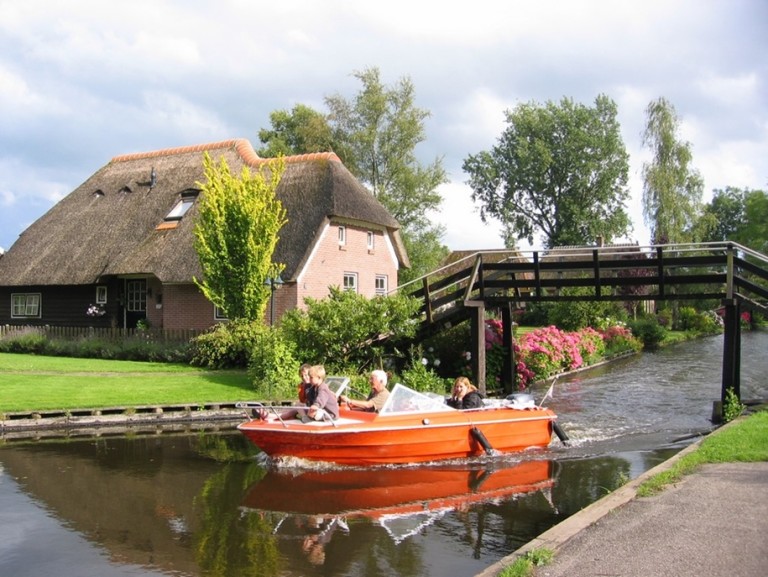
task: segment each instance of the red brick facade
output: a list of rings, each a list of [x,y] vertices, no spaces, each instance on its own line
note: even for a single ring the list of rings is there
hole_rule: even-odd
[[[344,287],[345,275],[356,280],[356,291],[370,298],[377,293],[376,279],[379,278],[379,290],[390,291],[396,287],[398,266],[396,255],[385,232],[357,225],[341,223],[331,223],[323,232],[320,240],[299,275],[296,283],[288,280],[282,287],[274,292],[274,317],[275,323],[285,311],[298,307],[304,308],[304,297],[320,299],[328,296],[330,286]],[[218,322],[214,317],[214,308],[194,284],[162,285],[157,280],[148,280],[147,317],[152,327],[171,329],[206,329]],[[270,323],[271,302],[267,302],[265,322]],[[344,244],[339,241],[339,226],[344,228]]]

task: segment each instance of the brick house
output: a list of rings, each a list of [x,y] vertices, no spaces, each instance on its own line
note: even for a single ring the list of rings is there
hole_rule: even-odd
[[[203,179],[203,155],[207,151],[215,162],[224,157],[233,175],[264,163],[246,139],[117,156],[25,230],[0,261],[0,324],[117,327],[131,328],[144,318],[154,327],[172,329],[206,329],[222,319],[192,281],[203,276],[193,244],[197,199]],[[273,292],[275,319],[288,309],[303,306],[304,297],[324,298],[334,285],[369,296],[383,294],[397,286],[398,268],[410,266],[399,232],[399,224],[332,152],[285,157],[286,169],[276,193],[286,209],[288,223],[281,229],[273,260],[285,264],[281,289]]]

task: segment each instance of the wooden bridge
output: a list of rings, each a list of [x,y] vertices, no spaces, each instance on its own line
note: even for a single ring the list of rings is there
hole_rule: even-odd
[[[471,322],[473,372],[479,389],[485,392],[485,313],[488,308],[500,311],[504,328],[503,344],[508,353],[503,376],[504,388],[510,392],[514,383],[514,352],[512,340],[512,312],[530,303],[565,301],[606,301],[643,302],[717,299],[724,309],[724,342],[722,384],[722,402],[731,387],[740,399],[740,315],[742,311],[759,309],[768,313],[768,257],[735,242],[655,245],[650,246],[626,245],[563,248],[527,252],[504,250],[481,251],[473,253],[422,278],[402,286],[398,289],[422,300],[420,339],[467,320]],[[569,287],[583,287],[578,296],[562,292]]]

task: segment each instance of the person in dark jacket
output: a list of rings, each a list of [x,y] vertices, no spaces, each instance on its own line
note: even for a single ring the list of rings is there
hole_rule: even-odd
[[[468,378],[463,376],[457,378],[454,383],[452,396],[447,401],[448,405],[460,410],[482,408],[483,406],[483,398],[474,385],[470,382]]]

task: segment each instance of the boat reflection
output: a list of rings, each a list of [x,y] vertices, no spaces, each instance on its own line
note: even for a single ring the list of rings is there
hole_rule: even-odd
[[[305,529],[304,552],[330,539],[330,535],[340,529],[348,534],[351,519],[364,518],[378,522],[397,543],[434,522],[450,511],[466,509],[473,504],[506,499],[517,495],[544,490],[548,493],[554,483],[553,474],[554,462],[546,460],[533,460],[523,462],[475,466],[461,465],[408,468],[379,468],[288,471],[272,469],[259,481],[251,486],[242,504],[245,509],[284,514],[276,516],[275,534],[296,537]]]

